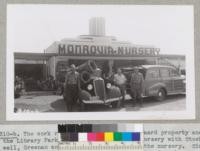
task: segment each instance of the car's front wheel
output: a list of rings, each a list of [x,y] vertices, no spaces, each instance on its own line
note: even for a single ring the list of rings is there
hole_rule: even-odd
[[[158,97],[156,97],[158,101],[162,101],[166,99],[166,91],[162,88],[158,91],[157,96]]]

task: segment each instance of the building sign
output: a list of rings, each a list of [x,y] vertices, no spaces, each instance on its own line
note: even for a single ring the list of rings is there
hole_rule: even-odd
[[[128,57],[134,56],[132,57],[138,56],[147,57],[151,56],[155,56],[159,55],[160,50],[159,48],[147,47],[134,47],[120,46],[114,47],[110,46],[94,45],[86,45],[70,44],[66,45],[62,44],[59,44],[58,47],[58,54],[61,55],[78,56],[78,55],[83,56],[130,56]]]

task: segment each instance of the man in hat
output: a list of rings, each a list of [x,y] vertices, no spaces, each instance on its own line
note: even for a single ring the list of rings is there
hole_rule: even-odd
[[[125,97],[126,83],[127,80],[125,76],[122,72],[120,68],[119,69],[118,67],[117,72],[114,76],[114,81],[115,85],[119,87],[122,95],[122,101],[121,104],[123,108],[124,105]]]
[[[65,77],[65,81],[64,96],[67,106],[67,110],[70,111],[72,111],[73,107],[77,102],[79,94],[80,87],[79,74],[76,70],[76,67],[73,63],[70,67],[70,69],[67,73]]]
[[[135,66],[134,71],[131,76],[131,83],[130,81],[131,89],[131,94],[134,102],[134,106],[136,102],[137,103],[138,100],[140,104],[140,106],[141,108],[143,104],[142,93],[143,89],[143,85],[144,79],[142,73],[139,72],[139,68],[137,66],[136,68]]]

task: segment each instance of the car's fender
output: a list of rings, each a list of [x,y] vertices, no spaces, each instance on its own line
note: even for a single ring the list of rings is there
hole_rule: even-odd
[[[160,89],[164,89],[166,92],[166,85],[163,83],[159,82],[159,83],[154,84],[151,86],[147,88],[146,88],[145,92],[146,90],[146,95],[149,96],[157,96],[157,94]]]
[[[114,98],[121,97],[121,92],[119,88],[115,86],[112,86],[108,89],[107,94],[107,99]]]
[[[79,99],[82,100],[90,100],[91,94],[85,90],[81,90],[80,92]]]

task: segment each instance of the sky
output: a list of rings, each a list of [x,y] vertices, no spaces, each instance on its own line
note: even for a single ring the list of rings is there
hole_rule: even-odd
[[[89,19],[93,17],[104,17],[106,21],[106,36],[114,36],[119,40],[124,41],[128,41],[134,44],[143,45],[151,45],[161,49],[161,54],[184,54],[189,51],[193,51],[194,47],[194,40],[193,7],[188,5],[189,6],[161,5],[163,6],[155,5],[57,5],[53,4],[49,5],[45,4],[34,4],[30,5],[10,4],[7,8],[7,49],[17,52],[42,52],[55,41],[59,41],[65,38],[75,38],[80,35],[87,35],[89,32]]]

